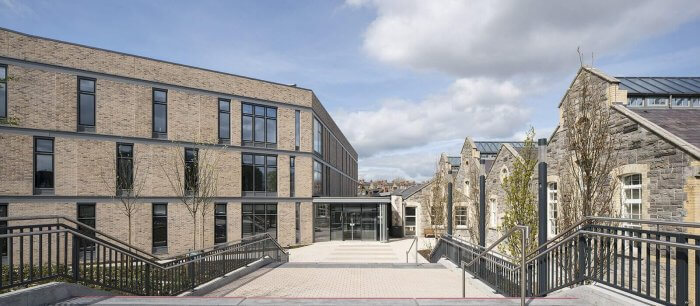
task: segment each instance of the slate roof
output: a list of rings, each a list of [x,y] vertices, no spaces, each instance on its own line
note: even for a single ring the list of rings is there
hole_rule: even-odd
[[[641,109],[628,108],[632,111],[680,138],[693,145],[696,147],[700,148],[700,109],[653,109],[647,108]]]
[[[621,89],[627,90],[628,94],[635,95],[700,95],[700,77],[616,77],[620,82],[619,84]]]
[[[475,146],[476,144],[477,149],[480,153],[491,154],[497,154],[503,144],[507,143],[514,147],[516,150],[524,146],[524,142],[500,141],[475,141]]]
[[[420,184],[412,186],[401,191],[398,195],[405,199],[413,195],[422,189],[430,183],[422,183],[424,184]]]
[[[461,157],[457,156],[448,156],[448,161],[451,165],[451,166],[455,167],[459,167],[461,164]]]
[[[496,160],[491,159],[488,159],[484,160],[484,169],[485,173],[489,173],[495,161]]]

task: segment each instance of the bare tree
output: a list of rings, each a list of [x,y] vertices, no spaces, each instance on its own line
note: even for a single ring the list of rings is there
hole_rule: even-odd
[[[562,126],[565,137],[565,158],[560,175],[560,202],[561,210],[558,217],[558,224],[560,228],[567,228],[587,216],[614,216],[614,209],[612,199],[617,182],[614,172],[617,166],[617,155],[619,142],[615,134],[610,132],[612,124],[611,111],[608,105],[608,82],[591,72],[593,68],[585,67],[581,60],[581,71],[569,90],[562,103]]]
[[[128,222],[128,245],[132,246],[132,220],[134,215],[138,210],[141,197],[143,191],[150,171],[147,163],[135,162],[133,145],[130,152],[117,152],[117,158],[122,157],[121,161],[116,163],[115,171],[103,172],[101,176],[103,183],[110,193],[113,201],[119,201],[122,212],[127,218]]]
[[[502,248],[512,256],[517,257],[521,256],[523,251],[527,253],[533,251],[537,248],[538,218],[535,193],[533,187],[535,168],[537,161],[536,148],[534,144],[534,129],[531,128],[527,133],[523,148],[520,152],[520,158],[515,158],[512,171],[503,181],[503,186],[506,196],[505,202],[506,206],[505,213],[503,219],[502,228],[505,232],[517,225],[524,225],[529,227],[528,249],[522,251],[521,242],[521,232],[516,232],[508,238]]]
[[[204,247],[204,221],[206,214],[210,209],[212,203],[218,192],[218,183],[219,173],[218,169],[220,157],[220,149],[212,149],[184,148],[175,145],[170,151],[165,161],[161,163],[161,167],[173,191],[177,196],[181,203],[187,208],[188,212],[192,218],[193,250],[197,249],[197,222],[198,212],[202,222],[201,231],[202,229],[200,246]]]
[[[430,218],[429,222],[435,237],[439,236],[440,227],[444,225],[446,206],[446,188],[448,181],[439,163],[433,178],[430,197],[427,204],[427,212]]]

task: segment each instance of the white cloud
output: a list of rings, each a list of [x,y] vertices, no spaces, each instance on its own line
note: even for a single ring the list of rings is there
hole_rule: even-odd
[[[421,101],[391,100],[383,102],[375,109],[334,114],[340,127],[362,157],[370,157],[381,152],[419,147],[437,141],[463,138],[469,135],[478,135],[483,138],[498,138],[509,137],[522,128],[529,118],[530,110],[518,102],[522,91],[509,81],[502,82],[484,78],[465,78],[456,80],[445,92],[427,98]]]
[[[626,1],[591,0],[574,2],[568,1],[525,1],[521,0],[499,1],[486,0],[478,1],[447,0],[441,1],[409,0],[350,0],[345,4],[356,7],[362,6],[376,9],[378,15],[365,32],[364,50],[371,56],[383,62],[425,70],[437,70],[461,77],[508,77],[518,75],[536,75],[575,69],[578,61],[575,51],[578,45],[585,51],[608,55],[644,38],[668,31],[700,14],[700,0],[660,1],[648,0]]]

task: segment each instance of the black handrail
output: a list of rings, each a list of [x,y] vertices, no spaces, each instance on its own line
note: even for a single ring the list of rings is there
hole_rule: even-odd
[[[4,261],[0,261],[0,290],[7,290],[17,287],[50,280],[66,280],[137,295],[174,295],[190,290],[211,280],[263,258],[269,258],[283,262],[288,261],[288,253],[267,233],[245,238],[235,242],[229,242],[219,248],[208,248],[204,251],[162,263],[118,244],[93,236],[91,232],[86,232],[62,223],[50,224],[26,225],[2,227],[7,234],[0,234],[0,244],[6,245]]]

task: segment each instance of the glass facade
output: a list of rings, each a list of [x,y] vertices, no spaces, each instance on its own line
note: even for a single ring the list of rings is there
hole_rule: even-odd
[[[266,232],[270,234],[273,238],[277,238],[277,204],[242,204],[242,237],[246,237],[261,234]]]
[[[379,205],[375,204],[340,204],[314,203],[314,242],[334,240],[379,240],[380,221],[379,220]]]

